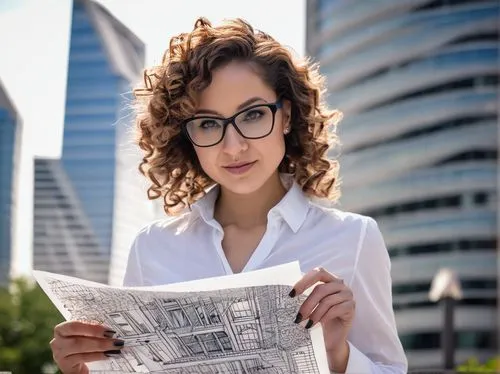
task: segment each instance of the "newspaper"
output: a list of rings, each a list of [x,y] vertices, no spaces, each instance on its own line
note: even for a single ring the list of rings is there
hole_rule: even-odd
[[[251,272],[167,285],[147,287],[114,287],[71,277],[40,271],[33,271],[36,280],[66,320],[97,321],[118,332],[116,337],[126,341],[120,356],[88,364],[91,373],[162,373],[183,374],[187,373],[214,374],[276,373],[329,374],[322,330],[319,323],[309,330],[293,322],[305,295],[291,298],[287,295],[302,275],[297,262]]]

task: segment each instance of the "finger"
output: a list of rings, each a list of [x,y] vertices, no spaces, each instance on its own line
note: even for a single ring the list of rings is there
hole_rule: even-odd
[[[302,304],[298,312],[303,319],[309,318],[311,314],[324,298],[330,295],[335,294],[345,289],[344,285],[340,283],[326,283],[315,286],[311,293]]]
[[[338,318],[342,320],[348,320],[354,315],[355,309],[355,300],[348,300],[334,306],[327,311],[318,322],[325,323],[334,319]]]
[[[54,329],[54,336],[68,337],[71,336],[83,336],[101,338],[109,338],[113,337],[117,333],[108,327],[103,325],[86,322],[78,321],[67,321],[57,325]]]
[[[103,352],[111,350],[118,350],[124,347],[124,341],[120,339],[111,339],[80,337],[70,337],[62,340],[61,343],[65,356],[69,356],[80,353]]]
[[[335,276],[322,267],[318,267],[305,274],[294,286],[292,290],[289,295],[292,297],[302,294],[304,291],[318,282],[322,282],[326,283],[330,282],[343,283],[343,280]]]
[[[90,353],[82,353],[73,355],[68,357],[62,362],[56,362],[63,373],[68,374],[72,374],[73,373],[78,374],[82,372],[88,372],[88,370],[82,370],[82,364],[97,361],[106,360],[110,358],[102,352],[92,352]]]
[[[67,361],[69,357],[74,357],[75,355],[89,353],[105,353],[111,351],[115,351],[119,352],[124,346],[124,342],[118,339],[104,339],[98,338],[78,337],[60,338],[53,339],[50,344],[53,354],[54,360],[59,363]]]
[[[329,319],[326,318],[328,311],[336,306],[344,303],[348,301],[352,300],[352,294],[346,291],[342,291],[335,294],[328,296],[321,301],[317,307],[311,314],[308,318],[313,321],[313,323],[320,321],[325,322],[337,317],[333,317]]]

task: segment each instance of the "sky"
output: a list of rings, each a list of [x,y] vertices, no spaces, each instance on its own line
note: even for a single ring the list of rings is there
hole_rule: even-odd
[[[0,50],[2,54],[0,61],[0,78],[21,115],[25,131],[22,148],[27,147],[34,156],[59,157],[61,152],[65,94],[71,6],[72,0],[0,0]],[[205,16],[215,25],[225,18],[242,17],[256,28],[268,33],[300,55],[304,55],[305,35],[305,0],[261,0],[243,1],[217,0],[211,1],[199,0],[168,1],[164,0],[97,0],[146,43],[146,65],[158,63],[172,36],[191,30],[197,17]]]

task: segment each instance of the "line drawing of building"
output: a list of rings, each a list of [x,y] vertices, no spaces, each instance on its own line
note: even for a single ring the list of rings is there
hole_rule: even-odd
[[[145,47],[141,40],[103,6],[93,0],[74,0],[72,7],[62,154],[59,160],[46,160],[39,158],[35,162],[38,172],[35,177],[36,186],[43,189],[35,191],[35,196],[44,201],[35,201],[36,208],[34,226],[34,269],[75,276],[103,283],[119,283],[123,275],[128,251],[134,236],[142,226],[154,218],[155,211],[146,196],[143,179],[138,170],[140,150],[132,144],[130,99],[132,87],[138,82],[144,65]],[[49,228],[64,227],[59,230]]]
[[[55,279],[47,279],[50,287],[74,318],[97,321],[113,329],[119,338],[125,340],[125,345],[119,358],[102,363],[107,367],[96,372],[147,372],[155,373],[166,372],[174,374],[201,373],[205,374],[228,373],[310,374],[319,373],[308,329],[293,323],[299,304],[306,298],[293,299],[288,296],[291,287],[271,285],[202,292],[171,293],[84,286]]]
[[[371,216],[377,220],[383,233],[392,260],[393,301],[399,333],[407,354],[410,369],[434,368],[441,366],[440,335],[442,324],[441,309],[428,299],[431,280],[441,267],[453,267],[461,280],[464,297],[457,305],[455,321],[457,349],[455,359],[461,363],[471,356],[483,361],[495,355],[498,348],[498,263],[498,199],[499,41],[500,2],[496,0],[385,0],[374,2],[359,0],[307,0],[307,53],[319,62],[321,71],[327,78],[329,104],[345,113],[337,132],[342,143],[340,163],[343,195],[340,201],[342,208]]]
[[[19,219],[19,203],[18,188],[20,168],[20,154],[22,127],[22,123],[19,114],[1,81],[0,82],[0,286],[6,286],[9,282],[11,276],[17,275],[16,266],[17,258],[19,250],[16,229],[16,220]]]

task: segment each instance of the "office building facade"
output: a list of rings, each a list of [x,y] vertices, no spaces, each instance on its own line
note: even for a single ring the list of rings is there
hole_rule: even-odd
[[[138,203],[142,196],[128,196],[128,201],[116,200],[117,190],[127,184],[141,183],[140,173],[130,174],[132,179],[125,181],[120,177],[124,174],[116,168],[123,164],[122,159],[129,156],[119,153],[123,150],[121,142],[129,142],[117,132],[126,132],[132,124],[127,122],[132,87],[138,82],[143,69],[145,48],[143,43],[125,26],[100,4],[90,0],[74,0],[72,11],[62,154],[59,167],[49,160],[38,160],[39,173],[48,174],[46,165],[51,165],[51,171],[62,177],[50,176],[55,192],[59,190],[67,190],[72,197],[71,210],[78,210],[78,219],[67,218],[67,225],[85,225],[84,233],[91,236],[86,246],[79,245],[70,249],[61,249],[62,253],[82,252],[79,258],[87,259],[90,253],[95,254],[97,264],[104,258],[109,263],[104,275],[95,276],[100,280],[108,278],[114,237],[121,238],[123,232],[113,232],[118,220],[136,219],[128,217],[117,217],[116,212],[121,204],[127,203],[136,208],[135,214],[141,218],[140,211],[145,202]],[[41,263],[36,261],[35,268],[42,270],[56,269],[58,264],[47,262]],[[45,225],[45,220],[58,220],[54,212],[54,217],[39,218],[34,225],[39,228]],[[140,225],[121,223],[117,226],[139,231]],[[51,234],[47,232],[44,239],[50,247]],[[64,179],[64,186],[54,186]],[[84,269],[91,265],[85,262]],[[37,196],[45,195],[37,191]],[[42,230],[36,230],[39,236]],[[82,274],[81,270],[73,274]],[[138,149],[131,150],[138,153]],[[37,241],[35,236],[35,250]]]
[[[34,162],[34,185],[35,195],[34,202],[34,256],[33,261],[37,270],[44,270],[91,280],[106,284],[109,265],[109,256],[102,253],[100,244],[97,240],[77,194],[73,188],[70,180],[59,159],[50,159],[36,158]]]
[[[372,216],[377,220],[384,235],[392,262],[393,300],[400,336],[408,356],[410,368],[441,367],[440,333],[442,328],[442,310],[429,300],[428,294],[433,277],[440,268],[447,267],[456,271],[461,281],[464,298],[457,303],[455,316],[456,360],[462,362],[471,356],[482,360],[492,357],[497,350],[497,190],[499,39],[500,2],[476,0],[384,0],[375,2],[360,0],[310,0],[307,4],[307,52],[321,64],[321,71],[327,78],[330,105],[343,111],[345,116],[337,131],[343,144],[340,159],[343,196],[340,201],[340,208]]]
[[[16,249],[16,217],[19,204],[18,191],[17,185],[19,174],[19,159],[22,126],[20,118],[18,113],[7,93],[5,88],[0,80],[0,286],[4,286],[8,284],[11,276]]]

